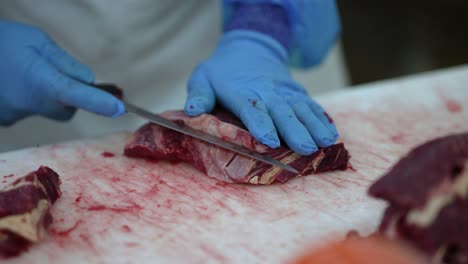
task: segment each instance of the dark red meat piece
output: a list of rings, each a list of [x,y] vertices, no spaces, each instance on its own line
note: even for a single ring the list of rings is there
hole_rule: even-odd
[[[370,187],[369,192],[373,197],[384,199],[393,204],[397,204],[403,207],[411,208],[424,206],[432,191],[445,181],[455,176],[453,174],[463,168],[465,160],[468,160],[468,133],[467,133],[435,139],[417,147],[411,151],[403,158],[385,175]]]
[[[282,161],[297,169],[300,173],[294,174],[253,159],[245,157],[171,130],[149,123],[138,129],[128,140],[124,153],[128,156],[152,159],[179,160],[191,163],[199,170],[211,177],[228,182],[259,184],[272,184],[275,180],[283,183],[292,178],[313,173],[334,170],[344,170],[348,168],[349,155],[342,142],[320,150],[310,156],[301,156],[285,147],[271,149],[257,142],[248,132],[239,120],[230,113],[217,108],[212,114],[206,114],[192,118],[187,116],[181,111],[172,111],[162,114],[168,118],[196,129],[204,131]]]
[[[369,192],[372,196],[384,199],[389,202],[378,231],[389,236],[407,240],[424,252],[435,258],[435,262],[451,263],[455,264],[468,263],[468,228],[464,225],[468,224],[468,133],[464,133],[435,139],[420,146],[411,151],[408,155],[399,161],[390,171],[370,187]]]
[[[468,200],[457,197],[440,211],[439,216],[435,218],[433,222],[428,227],[421,227],[415,224],[408,223],[407,221],[402,221],[398,227],[398,231],[401,236],[413,241],[418,241],[418,246],[426,252],[435,253],[443,245],[454,248],[456,248],[459,253],[464,253],[466,258],[468,251],[468,241],[467,237],[468,233],[466,225],[468,222]]]
[[[38,170],[18,179],[9,185],[0,192],[0,258],[10,257],[15,256],[26,250],[32,243],[38,242],[45,232],[47,228],[52,222],[52,217],[50,213],[50,209],[53,203],[61,196],[59,175],[50,168],[41,166]]]

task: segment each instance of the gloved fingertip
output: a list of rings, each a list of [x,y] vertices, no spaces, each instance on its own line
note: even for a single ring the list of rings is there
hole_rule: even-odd
[[[194,103],[189,103],[185,106],[185,110],[186,114],[193,117],[193,116],[197,116],[203,113],[204,112],[202,108],[198,104]]]
[[[269,133],[259,138],[259,140],[262,144],[266,145],[271,148],[277,148],[280,146],[280,142],[278,136],[273,133]]]
[[[318,144],[324,147],[328,147],[334,144],[336,140],[333,136],[333,138],[327,137],[322,137],[324,138],[320,138],[320,144]]]
[[[318,150],[317,145],[311,142],[306,142],[308,143],[304,143],[299,146],[298,149],[295,150],[296,152],[302,155],[310,155],[317,151]]]
[[[333,126],[326,126],[327,130],[331,133],[329,133],[331,137],[325,136],[320,139],[323,139],[325,144],[326,142],[331,141],[336,142],[336,141],[339,137],[339,135],[336,128]]]
[[[114,113],[113,113],[111,117],[114,118],[118,117],[122,115],[126,112],[124,104],[120,101],[118,101],[114,104],[116,105],[115,108],[116,109]]]
[[[335,130],[336,131],[331,131],[332,134],[334,138],[334,142],[336,142],[340,136],[338,132]]]
[[[202,98],[193,98],[187,102],[184,109],[187,115],[192,116],[197,116],[201,114],[205,113],[209,110],[206,108],[208,108],[206,100]]]

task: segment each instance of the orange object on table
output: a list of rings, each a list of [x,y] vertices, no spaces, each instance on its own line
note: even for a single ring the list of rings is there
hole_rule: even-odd
[[[320,247],[314,249],[310,252],[295,259],[291,264],[378,264],[416,264],[429,263],[419,253],[402,243],[393,241],[377,236],[347,239],[339,242],[335,241]]]

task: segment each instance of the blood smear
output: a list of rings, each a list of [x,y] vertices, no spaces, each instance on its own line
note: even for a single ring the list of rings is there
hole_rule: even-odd
[[[400,133],[401,134],[399,134],[392,136],[391,137],[392,142],[398,144],[404,143],[405,135]]]
[[[463,107],[456,101],[451,99],[447,99],[446,98],[445,103],[447,110],[448,110],[453,113],[458,113],[462,111],[463,109]]]
[[[127,232],[131,232],[132,231],[130,227],[127,225],[123,225],[122,228],[123,231]]]
[[[137,247],[140,245],[138,243],[132,242],[127,242],[124,244],[128,247]]]
[[[101,156],[102,156],[106,158],[113,157],[115,156],[115,154],[110,152],[105,152],[107,151],[103,152],[102,151]]]
[[[64,237],[68,237],[70,233],[74,231],[79,225],[80,223],[81,225],[81,219],[74,224],[74,225],[67,229],[60,231],[53,229],[49,231],[54,235]]]
[[[350,164],[348,164],[348,168],[346,168],[354,172],[357,172],[357,169],[355,168]]]
[[[121,207],[123,208],[115,207],[110,207],[103,205],[96,205],[86,208],[89,211],[110,211],[116,213],[132,213],[134,212],[142,209],[143,208],[138,205],[133,205],[129,207]]]
[[[452,113],[458,113],[462,111],[463,109],[462,105],[460,103],[453,99],[449,98],[439,90],[437,92],[444,103],[448,111]]]
[[[112,177],[111,180],[113,182],[119,182],[122,180],[118,177]]]
[[[327,119],[330,124],[333,124],[334,122],[332,118],[327,114],[329,113],[324,112],[323,113]]]

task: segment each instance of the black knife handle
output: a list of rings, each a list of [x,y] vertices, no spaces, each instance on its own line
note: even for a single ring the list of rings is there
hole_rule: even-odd
[[[94,83],[93,86],[100,90],[104,91],[113,95],[119,99],[123,99],[123,90],[118,86],[114,84],[108,83]]]

